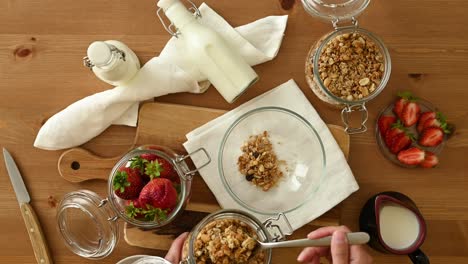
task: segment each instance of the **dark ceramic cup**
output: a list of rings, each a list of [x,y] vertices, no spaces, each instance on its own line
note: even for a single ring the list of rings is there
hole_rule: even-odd
[[[361,231],[366,232],[370,235],[371,238],[369,244],[373,248],[381,252],[389,254],[408,255],[414,264],[430,264],[428,257],[420,250],[420,247],[423,243],[425,239],[427,231],[425,221],[414,202],[410,198],[403,194],[396,192],[382,192],[370,198],[363,207],[360,216],[360,227]],[[409,247],[397,249],[391,247],[385,243],[382,237],[380,226],[380,211],[384,205],[387,205],[390,204],[403,207],[412,211],[415,215],[419,224],[419,232],[417,237],[413,243]]]

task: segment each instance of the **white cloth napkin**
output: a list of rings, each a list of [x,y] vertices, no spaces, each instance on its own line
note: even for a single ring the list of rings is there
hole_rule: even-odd
[[[343,153],[326,125],[294,81],[290,80],[274,89],[247,102],[235,109],[219,117],[196,129],[186,135],[188,140],[184,144],[185,149],[190,153],[202,147],[206,149],[211,157],[211,163],[198,171],[223,208],[238,209],[245,210],[229,194],[225,189],[218,171],[218,157],[220,145],[224,134],[233,121],[243,114],[258,107],[273,106],[282,107],[294,111],[309,121],[319,134],[324,146],[326,158],[326,169],[324,179],[313,198],[298,209],[286,214],[294,230],[310,222],[332,208],[359,189],[358,185],[346,160]],[[195,155],[191,157],[195,165],[199,166],[207,160],[203,155]],[[269,216],[253,213],[262,221],[266,220]]]
[[[176,38],[171,38],[159,56],[153,58],[145,64],[133,79],[125,85],[119,86],[109,90],[92,95],[74,103],[50,118],[40,130],[34,143],[34,147],[50,150],[65,149],[83,144],[101,133],[112,124],[119,124],[131,126],[136,126],[138,114],[138,102],[172,93],[183,92],[202,93],[211,85],[202,74],[184,57],[177,51],[179,43]],[[225,20],[207,5],[203,3],[199,8],[202,15],[201,22],[218,32],[232,48],[237,50],[250,65],[256,65],[273,59],[277,54],[282,41],[287,22],[287,16],[270,16],[233,29]]]

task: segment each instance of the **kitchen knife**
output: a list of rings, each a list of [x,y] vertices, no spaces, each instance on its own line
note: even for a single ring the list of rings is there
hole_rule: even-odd
[[[19,203],[21,212],[31,241],[34,254],[38,263],[43,264],[53,263],[47,246],[45,238],[36,215],[33,209],[29,203],[30,201],[30,197],[22,178],[17,166],[9,152],[3,147],[3,152],[6,166],[11,182]]]

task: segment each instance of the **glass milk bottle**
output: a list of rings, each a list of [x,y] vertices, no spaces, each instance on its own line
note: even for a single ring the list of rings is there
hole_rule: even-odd
[[[108,40],[106,41],[96,41],[90,44],[87,50],[87,56],[83,58],[84,65],[92,70],[98,78],[105,82],[115,86],[121,85],[131,80],[136,74],[140,68],[140,63],[134,52],[122,42],[114,40]]]
[[[194,4],[189,1],[192,5],[191,10],[195,10],[195,14],[191,13],[179,0],[160,0],[157,4],[160,7],[158,11],[158,17],[162,9],[172,23],[170,27],[166,27],[161,17],[161,21],[169,33],[184,43],[184,50],[182,51],[190,60],[208,79],[224,98],[227,102],[231,103],[237,99],[247,88],[257,81],[258,77],[254,70],[244,60],[239,53],[230,47],[222,37],[213,30],[200,24],[197,18],[201,18],[201,13]],[[175,32],[170,29],[172,25],[176,27],[177,31]]]

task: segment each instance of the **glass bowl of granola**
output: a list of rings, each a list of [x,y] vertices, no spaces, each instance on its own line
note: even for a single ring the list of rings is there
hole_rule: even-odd
[[[308,121],[298,114],[288,109],[277,107],[263,107],[249,111],[241,116],[229,127],[224,136],[220,148],[218,162],[219,173],[227,193],[240,205],[248,211],[264,215],[273,216],[279,213],[287,213],[295,210],[313,198],[323,179],[325,168],[325,155],[322,142],[316,130]]]

